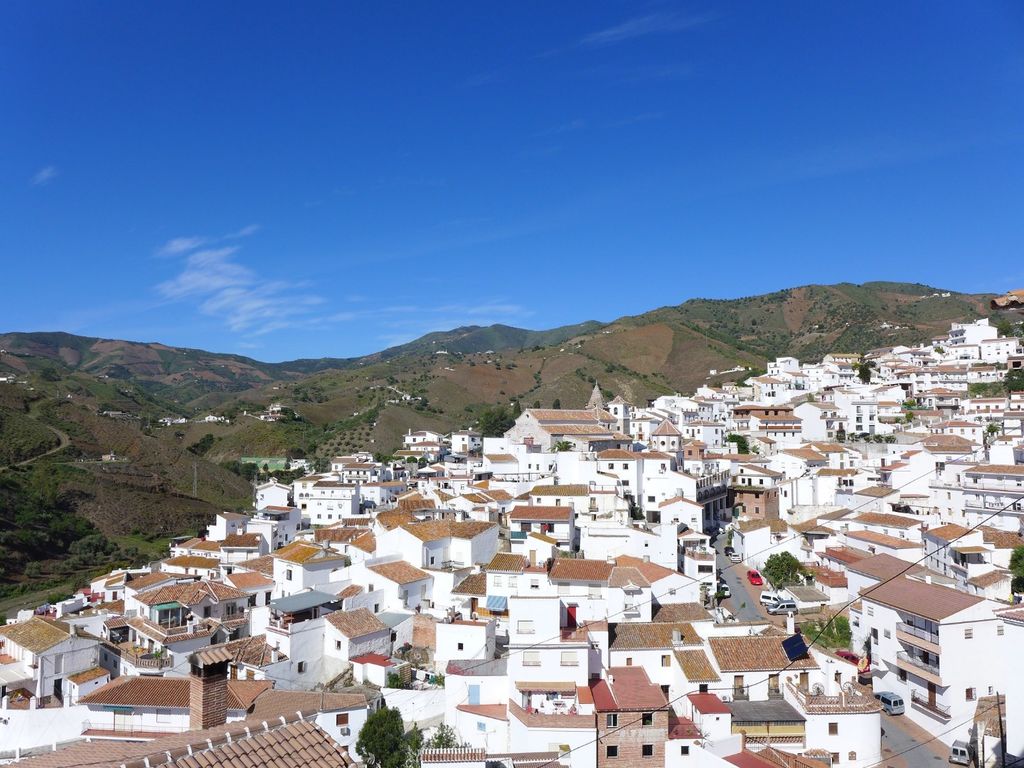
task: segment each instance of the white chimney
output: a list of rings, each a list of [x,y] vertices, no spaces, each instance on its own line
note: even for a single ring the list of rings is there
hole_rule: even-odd
[[[788,635],[792,635],[796,632],[794,613],[788,611],[786,619],[786,631]]]

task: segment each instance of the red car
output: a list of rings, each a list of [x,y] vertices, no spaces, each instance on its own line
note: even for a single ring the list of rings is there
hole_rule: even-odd
[[[747,578],[750,584],[754,585],[759,586],[763,585],[763,580],[761,575],[756,569],[752,569],[747,571]]]
[[[835,652],[836,656],[850,662],[857,665],[860,660],[859,656],[848,650],[840,649]]]

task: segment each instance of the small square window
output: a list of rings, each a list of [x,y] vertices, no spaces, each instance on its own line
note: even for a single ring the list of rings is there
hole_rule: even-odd
[[[336,640],[335,643],[335,649],[337,650],[341,650],[342,644],[340,640]]]
[[[685,756],[689,755],[690,746],[686,745],[682,745],[680,748],[680,755]]]
[[[973,628],[965,628],[964,631],[964,639],[972,639],[973,637]]]
[[[642,744],[642,757],[648,758],[654,756],[654,744]]]
[[[838,735],[839,731],[839,726],[838,722],[829,722],[828,727],[828,735],[833,736]]]
[[[464,650],[464,643],[460,642],[458,643],[457,644],[457,650],[461,651]]]
[[[299,661],[297,664],[297,670],[300,675],[306,671],[306,661]]]
[[[613,728],[618,726],[618,718],[617,714],[606,714],[606,727]]]
[[[618,758],[618,745],[607,745],[606,748],[606,758]]]
[[[642,714],[641,723],[644,726],[653,726],[654,722],[654,712],[646,712]]]
[[[965,696],[966,701],[976,701],[976,689],[972,687],[966,689]]]

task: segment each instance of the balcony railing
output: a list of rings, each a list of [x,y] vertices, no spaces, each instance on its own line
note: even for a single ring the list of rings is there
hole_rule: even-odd
[[[930,702],[927,697],[912,690],[911,697],[912,703],[919,708],[948,721],[951,716],[949,706],[940,705],[936,702]]]
[[[913,636],[937,646],[939,645],[939,636],[938,632],[903,622],[898,622],[896,626],[897,631]]]
[[[523,531],[510,531],[510,540],[525,540],[527,536],[527,532]]]
[[[746,687],[740,688],[734,688],[732,694],[734,700],[749,700],[749,693]]]
[[[908,653],[904,651],[900,651],[896,654],[898,660],[906,662],[915,667],[931,674],[937,677],[941,676],[939,664],[926,661],[919,657]]]

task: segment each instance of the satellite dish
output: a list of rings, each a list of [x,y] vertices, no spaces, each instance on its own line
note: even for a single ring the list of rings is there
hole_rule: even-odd
[[[818,696],[823,695],[824,689],[821,684],[815,683],[811,688],[811,694]]]

